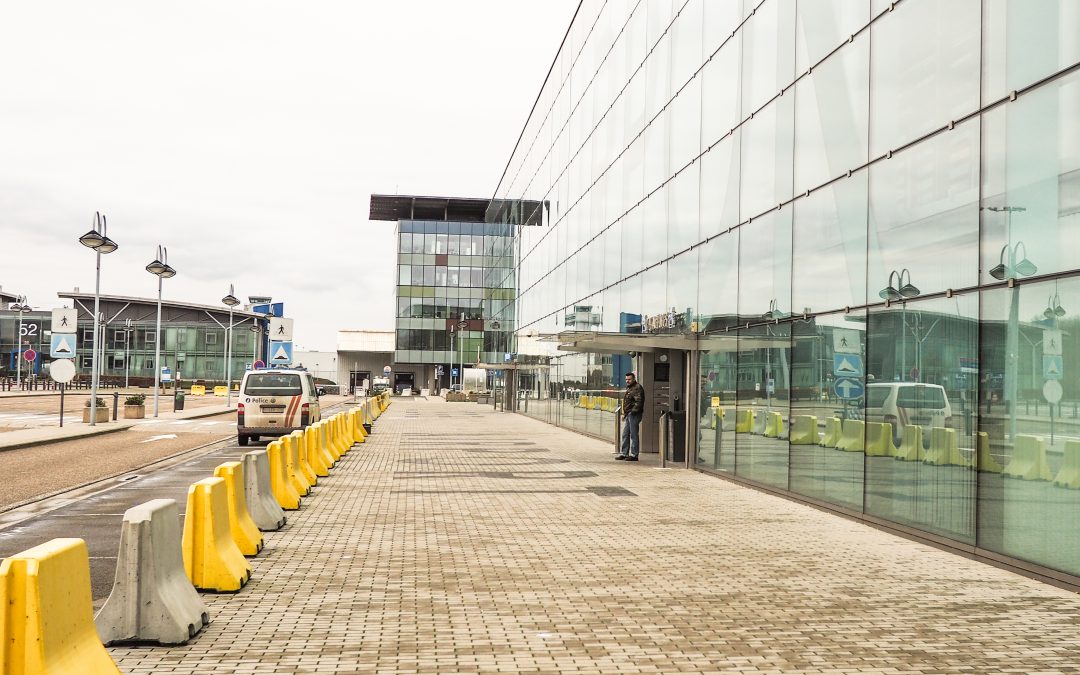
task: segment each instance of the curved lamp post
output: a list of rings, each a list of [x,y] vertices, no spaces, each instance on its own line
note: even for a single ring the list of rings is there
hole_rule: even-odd
[[[96,427],[97,394],[99,381],[98,341],[100,314],[100,283],[101,255],[114,252],[119,246],[107,236],[107,218],[96,211],[93,227],[78,239],[81,244],[95,251],[96,259],[95,296],[93,318],[94,325],[92,351],[92,377],[89,424]]]
[[[157,315],[156,319],[154,368],[155,372],[154,385],[154,403],[153,416],[158,418],[159,408],[160,380],[161,373],[160,360],[161,330],[162,304],[162,282],[164,278],[170,278],[176,275],[176,271],[167,263],[167,248],[158,245],[156,258],[144,268],[152,274],[158,277]]]
[[[911,283],[911,275],[909,269],[905,268],[900,271],[891,271],[888,280],[888,285],[878,293],[880,297],[888,302],[908,300],[919,296],[922,291]],[[909,377],[906,366],[906,335],[907,331],[906,314],[906,302],[902,305],[901,350],[901,378]]]
[[[230,284],[229,293],[220,301],[229,308],[229,321],[226,333],[226,342],[225,351],[226,367],[227,409],[231,404],[231,350],[232,342],[231,338],[233,325],[233,308],[240,304],[240,301],[235,297],[233,285]]]

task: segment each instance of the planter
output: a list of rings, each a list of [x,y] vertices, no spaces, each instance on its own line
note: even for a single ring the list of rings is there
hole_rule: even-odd
[[[103,422],[108,422],[110,419],[110,410],[106,407],[98,407],[96,411],[96,422],[100,423]],[[84,407],[82,417],[83,423],[90,423],[90,407]]]
[[[125,404],[123,415],[124,419],[143,419],[145,416],[145,405],[143,404],[137,405]]]

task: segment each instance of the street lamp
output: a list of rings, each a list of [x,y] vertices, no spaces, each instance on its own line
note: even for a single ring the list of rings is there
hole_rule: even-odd
[[[176,275],[176,271],[167,263],[167,248],[158,245],[156,258],[144,268],[152,274],[158,277],[157,315],[156,320],[154,369],[155,373],[154,386],[154,405],[153,416],[158,418],[159,408],[160,378],[161,374],[160,359],[161,331],[162,303],[162,282],[164,278],[170,278]]]
[[[920,295],[921,291],[911,283],[911,275],[909,269],[905,268],[898,272],[894,271],[890,272],[886,288],[879,291],[879,297],[889,302],[912,299]],[[906,312],[906,301],[902,306],[901,353],[901,365],[900,370],[901,378],[908,378],[906,364],[906,335],[907,331]]]
[[[241,303],[235,296],[233,285],[230,284],[229,294],[222,298],[221,302],[229,307],[229,320],[228,327],[226,331],[226,345],[225,350],[227,399],[226,403],[227,409],[231,404],[231,351],[232,341],[231,339],[233,323],[233,308]]]
[[[999,254],[999,262],[988,273],[997,280],[1008,280],[1012,291],[1007,330],[1005,382],[1005,397],[1009,411],[1009,438],[1015,443],[1017,418],[1017,407],[1019,331],[1019,287],[1014,283],[1018,276],[1032,276],[1038,271],[1036,265],[1026,257],[1026,246],[1022,240],[1004,245]],[[1011,214],[1026,212],[1026,207],[1014,206],[986,207],[995,213],[1005,213],[1006,219],[1007,241],[1011,243]]]
[[[11,310],[19,314],[17,338],[16,339],[16,358],[17,376],[16,387],[21,388],[21,369],[23,338],[23,314],[28,311],[32,311],[32,309],[27,303],[26,297],[21,295],[16,297],[16,302],[10,306]]]
[[[255,364],[258,359],[258,350],[262,331],[258,323],[258,319],[253,319],[253,325],[249,328],[253,335],[253,347],[252,370],[255,370]]]
[[[113,252],[119,248],[117,244],[107,236],[107,218],[96,211],[93,227],[79,238],[79,242],[96,252],[96,272],[94,309],[93,313],[94,323],[92,354],[92,378],[89,421],[90,426],[96,426],[97,393],[99,383],[98,356],[98,325],[100,310],[100,285],[101,255]]]

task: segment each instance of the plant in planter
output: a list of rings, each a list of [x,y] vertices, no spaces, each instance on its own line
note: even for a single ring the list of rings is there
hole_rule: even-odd
[[[96,413],[95,422],[105,422],[109,421],[109,410],[104,401],[101,397],[96,397]],[[89,397],[85,403],[82,417],[82,421],[87,424],[90,420],[90,406],[91,402]]]
[[[134,394],[126,397],[124,404],[124,419],[141,419],[145,417],[145,395],[141,394]]]

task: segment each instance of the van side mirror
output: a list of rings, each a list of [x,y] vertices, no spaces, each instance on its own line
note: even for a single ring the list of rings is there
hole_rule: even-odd
[[[320,387],[316,389],[316,397],[320,397],[326,394],[326,393],[325,389]]]

